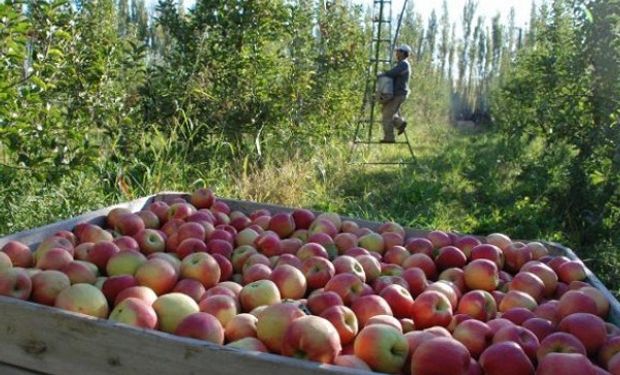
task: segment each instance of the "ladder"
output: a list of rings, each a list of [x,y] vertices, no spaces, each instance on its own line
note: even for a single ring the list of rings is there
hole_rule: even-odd
[[[378,74],[391,67],[393,51],[396,38],[392,39],[392,0],[373,0],[372,25],[372,35],[369,62],[365,87],[365,92],[359,116],[356,125],[355,132],[350,151],[349,164],[380,165],[392,165],[415,164],[415,157],[407,132],[403,133],[406,141],[397,141],[391,144],[386,144],[373,139],[373,129],[376,124],[381,125],[380,113],[375,96]],[[383,161],[354,161],[359,145],[365,145],[368,151],[375,145],[389,146],[406,144],[412,161],[399,161],[395,162]],[[397,35],[404,10],[403,6],[397,29]]]

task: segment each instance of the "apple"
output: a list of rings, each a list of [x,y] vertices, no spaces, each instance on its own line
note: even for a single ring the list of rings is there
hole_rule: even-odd
[[[77,225],[74,229],[74,233],[78,238],[79,242],[82,243],[89,242],[96,243],[100,241],[112,241],[113,237],[111,233],[107,231],[96,225],[85,223],[82,225]]]
[[[302,269],[302,261],[293,254],[287,253],[285,253],[279,256],[270,258],[273,268],[277,267],[277,266],[285,264],[290,265],[300,270]]]
[[[535,318],[535,314],[530,310],[523,307],[515,307],[503,313],[501,316],[503,318],[511,321],[517,325],[522,325],[527,319]]]
[[[542,359],[538,366],[536,373],[538,375],[554,375],[558,374],[567,375],[595,375],[596,373],[593,365],[585,355],[576,353],[550,353]]]
[[[536,354],[539,364],[547,354],[556,352],[559,353],[579,353],[584,355],[586,354],[586,350],[583,344],[573,335],[563,332],[556,332],[549,335],[542,340]]]
[[[408,283],[400,276],[389,276],[381,276],[376,279],[372,284],[372,288],[375,294],[380,294],[383,289],[390,285],[395,284],[400,285],[407,289],[409,288]],[[362,285],[367,285],[366,283]]]
[[[69,277],[71,284],[84,283],[90,284],[94,284],[97,280],[98,274],[98,270],[97,266],[90,262],[78,260],[74,260],[65,266],[61,271]]]
[[[550,300],[540,305],[534,310],[534,314],[538,317],[546,319],[550,321],[556,326],[560,319],[559,316],[559,310],[558,312],[559,301],[555,300]]]
[[[536,353],[540,344],[538,338],[529,330],[520,326],[512,325],[500,329],[493,335],[493,344],[508,341],[517,343],[523,350],[533,363],[536,359]]]
[[[256,326],[257,338],[261,340],[267,347],[271,351],[277,353],[282,353],[283,340],[285,333],[292,322],[296,319],[306,315],[304,312],[295,305],[290,303],[278,303],[268,306],[257,315],[258,320]]]
[[[452,246],[453,242],[449,235],[445,232],[437,230],[435,230],[430,232],[425,236],[432,242],[434,249],[438,249],[442,247],[448,246]]]
[[[332,363],[334,359],[340,352],[342,348],[338,334],[336,330],[329,321],[320,317],[309,315],[300,317],[292,321],[285,332],[282,344],[282,354],[288,356],[324,363]]]
[[[156,215],[162,224],[166,222],[167,218],[167,214],[169,209],[169,205],[166,202],[162,201],[155,201],[148,206],[147,209],[148,210],[156,214]]]
[[[383,237],[384,247],[384,249],[387,250],[395,246],[401,246],[401,248],[404,244],[404,239],[402,235],[398,233],[394,232],[384,232],[379,234]]]
[[[117,305],[125,299],[130,298],[136,298],[141,300],[151,306],[157,298],[157,296],[153,290],[147,287],[143,286],[133,286],[135,287],[130,287],[119,292],[114,301],[114,305]]]
[[[377,295],[368,295],[364,296],[361,296],[352,301],[351,308],[355,314],[359,323],[360,327],[364,327],[368,319],[376,315],[393,315],[391,308],[385,299]]]
[[[199,209],[205,209],[211,208],[216,199],[213,191],[209,188],[199,188],[194,191],[190,197],[190,201],[192,205]]]
[[[448,281],[444,280],[440,280],[433,283],[428,286],[426,290],[427,291],[433,290],[445,295],[449,300],[453,310],[458,308],[458,302],[461,297],[461,293],[459,289],[452,283]]]
[[[323,288],[327,283],[335,274],[335,269],[332,263],[327,258],[319,256],[311,256],[303,261],[301,270],[306,278],[308,288],[313,289]]]
[[[609,362],[613,356],[620,352],[620,336],[611,336],[613,337],[608,337],[606,341],[603,345],[599,350],[598,357],[598,363],[605,368],[607,368]]]
[[[559,265],[557,269],[557,273],[559,280],[569,285],[572,281],[582,281],[586,279],[587,275],[586,269],[584,265],[579,261],[574,260],[572,261],[564,262],[563,264]]]
[[[213,315],[202,312],[196,312],[188,315],[181,320],[174,331],[174,334],[181,336],[194,338],[207,341],[221,345],[224,343],[224,329],[221,324]]]
[[[431,339],[423,342],[417,347],[411,359],[411,370],[412,374],[421,375],[466,375],[470,365],[471,357],[467,348],[460,342],[451,338],[440,338]]]
[[[57,307],[69,311],[80,313],[103,319],[107,318],[109,310],[108,303],[103,293],[93,285],[80,283],[72,285],[62,290],[57,296],[55,302],[55,307]]]
[[[465,314],[481,321],[487,321],[493,319],[497,313],[497,305],[495,300],[491,294],[482,290],[473,290],[463,295],[458,303],[457,312],[461,314]]]
[[[390,315],[375,315],[367,320],[365,326],[368,326],[374,324],[381,324],[391,326],[395,328],[400,332],[403,333],[403,328],[400,321],[394,317]]]
[[[62,272],[55,270],[46,270],[39,272],[31,277],[32,285],[32,290],[31,297],[32,301],[42,304],[53,306],[57,296],[61,291],[69,287],[71,283],[68,277]]]
[[[138,242],[132,237],[128,236],[121,235],[121,236],[114,238],[112,242],[122,251],[127,250],[136,251],[140,251]]]
[[[606,340],[607,334],[605,323],[601,318],[593,314],[585,313],[574,313],[562,319],[558,326],[559,330],[565,332],[572,334],[576,337],[583,343],[588,355],[595,355]]]
[[[404,271],[402,276],[403,278],[409,286],[409,291],[414,298],[420,294],[427,288],[429,284],[426,275],[422,269],[417,267],[409,268]]]
[[[169,253],[160,252],[156,253],[150,254],[147,256],[147,260],[154,259],[160,259],[165,261],[169,263],[174,269],[177,275],[180,274],[181,264],[181,262],[176,254],[172,253]]]
[[[233,274],[233,268],[232,264],[229,259],[222,255],[217,253],[212,255],[217,262],[220,269],[220,282],[230,280]]]
[[[606,297],[597,289],[593,287],[588,285],[589,286],[582,287],[578,290],[592,298],[595,302],[597,306],[597,315],[604,319],[607,317],[610,308],[610,304]]]
[[[308,233],[310,237],[318,233],[322,233],[327,235],[333,239],[339,232],[337,227],[332,220],[325,217],[317,217],[312,223],[308,229]]]
[[[89,252],[92,251],[93,246],[94,248],[94,243],[90,242],[86,242],[80,244],[75,247],[74,252],[74,259],[80,260],[83,261],[87,261]]]
[[[524,292],[528,294],[533,297],[536,301],[540,301],[544,295],[545,285],[542,279],[533,273],[524,271],[520,271],[522,272],[517,273],[511,281],[509,286],[509,290],[516,290]]]
[[[244,269],[242,276],[242,280],[244,285],[248,284],[252,282],[260,280],[269,279],[272,272],[271,268],[264,264],[254,264],[249,267]]]
[[[60,248],[52,248],[41,255],[38,259],[36,263],[36,268],[44,270],[61,270],[73,261],[73,256],[69,252],[64,249]]]
[[[280,291],[281,297],[285,299],[300,299],[306,294],[307,286],[307,282],[303,273],[298,269],[292,266],[284,264],[286,265],[281,265],[275,268],[269,277],[269,279],[275,283]]]
[[[315,219],[315,215],[312,211],[302,208],[298,208],[293,211],[291,215],[294,221],[296,228],[303,229],[308,229],[312,223]]]
[[[396,318],[406,318],[410,317],[410,313],[414,302],[413,298],[407,289],[399,285],[394,284],[387,287],[381,291],[380,295],[388,304]]]
[[[481,244],[472,248],[471,257],[472,260],[481,259],[486,259],[492,261],[497,265],[498,269],[503,269],[505,261],[503,252],[500,248],[494,245],[490,244]]]
[[[343,232],[338,234],[334,238],[334,243],[336,246],[340,255],[345,254],[347,250],[354,248],[358,246],[358,238],[352,233]]]
[[[512,240],[506,235],[501,233],[493,233],[486,236],[486,242],[489,244],[496,246],[502,250],[512,244]]]
[[[225,345],[225,346],[242,350],[250,351],[263,352],[268,352],[268,350],[264,344],[261,341],[254,337],[247,337],[234,341],[232,341]]]
[[[133,213],[128,208],[122,207],[116,207],[112,209],[111,209],[106,216],[106,223],[109,228],[115,228],[118,223],[121,216]]]
[[[425,273],[427,279],[430,280],[436,279],[437,275],[437,267],[431,257],[425,254],[421,253],[416,253],[411,255],[405,259],[402,265],[405,270],[407,269],[416,267],[422,269]]]
[[[444,270],[452,267],[463,268],[467,263],[467,258],[463,252],[458,248],[454,246],[444,246],[439,249],[435,258],[435,263],[439,270]]]
[[[132,213],[127,213],[119,216],[116,223],[112,228],[123,235],[132,236],[145,229],[145,224],[141,217],[136,214]]]
[[[320,290],[316,290],[310,294],[307,300],[307,306],[310,311],[313,315],[321,315],[323,311],[330,307],[336,306],[343,305],[343,302],[341,298],[337,293],[329,291]]]
[[[490,320],[486,322],[489,327],[494,335],[501,329],[505,327],[514,325],[515,324],[511,321],[503,318],[496,318]]]
[[[106,270],[107,263],[112,256],[121,250],[113,242],[109,241],[101,241],[96,243],[88,253],[88,261],[94,264],[102,271]]]
[[[502,300],[499,304],[499,311],[503,313],[515,307],[524,307],[528,309],[533,311],[538,305],[536,301],[533,297],[526,293],[516,290],[512,290],[505,294]]]
[[[407,340],[402,333],[395,328],[384,324],[374,324],[366,327],[360,331],[354,342],[354,354],[368,364],[371,369],[375,371],[395,374],[400,373],[407,359],[409,351],[409,346]]]
[[[444,270],[440,274],[438,280],[440,281],[442,280],[451,282],[458,290],[461,294],[468,289],[466,285],[464,269],[453,267]]]
[[[542,318],[535,317],[525,320],[521,325],[525,328],[529,330],[536,335],[540,342],[549,335],[555,332],[556,328],[554,324],[550,321]]]
[[[473,236],[467,235],[462,237],[461,237],[454,242],[454,246],[458,248],[465,254],[468,259],[471,259],[472,251],[473,248],[481,244],[480,240]]]
[[[496,289],[499,283],[499,273],[496,263],[487,259],[475,259],[464,267],[464,273],[465,283],[468,289],[480,289],[490,292]]]
[[[558,277],[556,273],[550,267],[543,263],[538,261],[530,261],[524,265],[521,269],[521,271],[525,271],[533,273],[537,276],[542,280],[544,284],[544,288],[543,295],[548,298],[554,295],[557,285],[558,281]]]
[[[118,276],[112,276],[107,278],[103,283],[101,289],[104,295],[107,299],[110,304],[114,302],[118,294],[123,290],[132,287],[137,286],[137,282],[133,275],[120,275]]]
[[[483,370],[485,375],[534,375],[535,371],[532,363],[521,347],[516,342],[504,341],[506,342],[495,343],[490,346],[484,351],[480,357],[479,362]]]
[[[152,253],[165,251],[166,247],[166,240],[163,233],[158,230],[148,228],[135,234],[134,238],[137,242],[141,252],[148,255]]]
[[[109,319],[110,320],[129,325],[142,328],[153,329],[157,328],[158,320],[157,315],[151,304],[148,303],[141,299],[133,297],[128,297],[119,302],[114,308],[110,314]]]
[[[382,235],[375,232],[372,232],[367,234],[360,237],[358,242],[360,247],[367,249],[368,251],[383,254],[385,250],[385,241]]]
[[[466,347],[473,358],[478,358],[487,347],[492,343],[493,337],[493,333],[486,323],[473,319],[468,320],[465,320],[458,324],[454,330],[452,336]]]
[[[257,326],[258,318],[252,314],[244,313],[240,314],[236,315],[226,324],[225,329],[225,335],[226,341],[230,342],[239,340],[248,337],[257,337]]]
[[[366,276],[364,270],[362,266],[356,258],[346,255],[342,255],[335,258],[332,262],[334,266],[336,274],[345,273],[350,273],[355,275],[359,277],[362,282],[366,282]]]
[[[139,267],[147,261],[147,258],[141,253],[129,250],[123,250],[111,256],[106,265],[106,269],[108,276],[129,275],[134,275]]]
[[[25,269],[18,267],[12,267],[0,271],[0,295],[11,297],[24,300],[28,300],[32,291],[32,282],[28,273]]]
[[[158,229],[160,226],[160,221],[158,217],[154,212],[147,210],[143,210],[136,213],[142,220],[146,228],[154,229]]]
[[[165,235],[166,237],[170,237],[175,233],[178,231],[179,227],[185,223],[185,221],[180,219],[171,219],[173,220],[168,220],[160,229]]]
[[[341,274],[337,274],[328,281],[324,288],[325,291],[332,291],[338,294],[346,305],[350,305],[353,300],[361,295],[363,288],[363,282],[355,275],[348,273],[343,273]]]
[[[393,246],[388,248],[383,257],[384,262],[392,264],[402,265],[405,259],[411,255],[409,251],[405,247],[401,246]]]
[[[318,243],[312,242],[308,242],[300,247],[296,254],[297,256],[302,262],[309,258],[316,256],[318,257],[329,258],[328,253],[324,246]]]
[[[294,232],[296,228],[294,219],[292,215],[284,212],[280,212],[273,215],[270,220],[268,229],[274,232],[281,238],[285,238],[290,236]]]
[[[416,298],[411,311],[411,315],[417,329],[421,329],[436,326],[448,326],[452,318],[452,307],[447,297],[438,291],[425,291]]]
[[[616,375],[620,373],[620,355],[616,354],[609,360],[608,365],[608,370],[609,370],[611,374]]]
[[[171,291],[174,287],[178,279],[178,276],[173,266],[167,261],[163,259],[148,259],[147,262],[140,266],[135,273],[135,277],[139,285],[149,287],[158,295],[162,295]]]
[[[430,257],[433,253],[433,243],[429,240],[425,238],[421,237],[415,237],[408,239],[405,243],[405,248],[412,254],[422,253]]]
[[[188,217],[195,213],[196,211],[195,207],[187,203],[178,202],[171,204],[168,210],[167,217],[167,221],[175,219],[184,220]]]
[[[221,271],[217,262],[210,254],[200,252],[202,253],[194,253],[190,254],[184,258],[181,263],[181,276],[184,278],[191,278],[200,281],[206,289],[207,289],[217,284],[220,279]]]
[[[199,281],[192,279],[183,279],[178,281],[172,291],[173,292],[181,293],[185,294],[189,296],[197,302],[200,302],[203,298],[206,292],[205,287]]]
[[[508,271],[514,273],[518,272],[524,264],[533,259],[533,254],[531,248],[520,242],[515,242],[502,249],[504,254],[505,259],[505,263],[504,268]]]
[[[33,255],[29,247],[22,243],[18,241],[8,241],[0,250],[3,253],[7,255],[10,259],[12,266],[16,267],[27,268],[31,267],[33,264]]]
[[[598,314],[598,308],[595,300],[587,294],[579,290],[569,290],[559,299],[558,308],[558,317],[561,319],[574,313],[588,313],[596,315]]]
[[[320,315],[321,317],[329,321],[334,326],[338,333],[342,345],[346,345],[353,342],[358,332],[358,326],[359,328],[358,320],[353,310],[343,305],[336,305],[326,308]]]
[[[161,331],[174,334],[180,324],[186,317],[199,312],[199,305],[190,297],[181,293],[170,293],[159,296],[153,303],[152,306],[157,314]]]
[[[272,305],[281,301],[281,296],[277,286],[272,280],[259,280],[248,284],[243,287],[239,294],[239,298],[243,311],[248,312],[260,306],[267,305]]]
[[[201,312],[205,312],[211,314],[219,320],[223,327],[225,327],[231,319],[239,313],[239,309],[237,300],[231,297],[223,295],[214,295],[205,298],[199,302],[199,308]]]

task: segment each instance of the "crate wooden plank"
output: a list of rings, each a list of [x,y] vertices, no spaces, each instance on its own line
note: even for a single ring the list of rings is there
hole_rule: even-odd
[[[42,373],[14,366],[4,363],[0,363],[0,374],[5,375],[27,375],[42,374]]]
[[[233,375],[250,372],[259,375],[362,374],[347,368],[327,365],[264,353],[243,351],[202,341],[170,335],[159,331],[139,329],[106,320],[92,318],[28,302],[24,302],[0,296],[0,360],[6,363],[52,374],[156,374],[167,375],[212,373]]]

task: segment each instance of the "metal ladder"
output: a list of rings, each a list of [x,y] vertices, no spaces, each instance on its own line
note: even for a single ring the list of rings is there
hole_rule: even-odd
[[[403,132],[406,140],[388,144],[373,140],[373,128],[375,124],[381,124],[381,118],[377,119],[377,102],[375,98],[375,94],[377,83],[377,75],[381,72],[390,67],[396,38],[392,39],[392,0],[374,0],[372,18],[372,36],[369,63],[365,87],[365,92],[352,143],[349,156],[349,164],[378,165],[392,165],[415,164],[415,157],[407,132]],[[354,161],[355,155],[359,145],[366,145],[369,152],[372,145],[380,145],[384,146],[406,144],[411,157],[411,161],[388,162],[384,161]],[[400,15],[397,30],[398,34],[405,6]],[[360,139],[365,132],[367,139]]]

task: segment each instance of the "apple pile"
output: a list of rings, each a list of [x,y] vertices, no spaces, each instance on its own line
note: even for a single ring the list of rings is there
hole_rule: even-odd
[[[303,208],[287,213],[262,209],[246,213],[232,210],[209,189],[198,189],[189,197],[154,202],[136,214],[124,208],[114,208],[108,213],[105,227],[80,222],[72,231],[60,231],[42,241],[33,253],[26,245],[16,241],[7,242],[0,251],[0,295],[26,300],[146,329],[151,329],[246,350],[261,351],[330,364],[394,374],[432,375],[473,374],[501,375],[522,374],[620,374],[620,329],[605,321],[611,305],[600,291],[584,282],[587,270],[581,262],[550,254],[540,242],[521,243],[497,232],[484,238],[433,231],[424,236],[408,237],[400,225],[387,221],[374,231],[330,212],[317,215]]]

